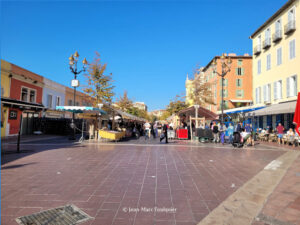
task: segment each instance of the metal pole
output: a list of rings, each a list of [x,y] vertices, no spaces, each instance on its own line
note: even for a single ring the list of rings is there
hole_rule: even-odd
[[[195,127],[197,130],[198,126],[198,107],[195,107],[195,112],[196,120],[196,124],[195,122],[196,127]]]
[[[221,86],[222,84],[222,88],[221,99],[222,97],[221,106],[221,117],[222,115],[221,120],[222,125],[224,120],[223,109],[223,103],[224,99],[223,101],[224,96],[223,89],[224,89],[223,85],[224,79],[224,73],[222,73],[221,80],[222,78]]]
[[[21,110],[20,123],[18,135],[17,144],[17,153],[20,153],[20,138],[21,134],[22,122],[22,112]]]

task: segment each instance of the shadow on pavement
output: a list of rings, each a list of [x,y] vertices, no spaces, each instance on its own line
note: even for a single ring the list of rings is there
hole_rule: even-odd
[[[15,142],[7,143],[1,143],[1,165],[8,163],[33,154],[45,151],[54,150],[67,147],[78,148],[84,147],[78,142],[79,138],[79,135],[75,142],[70,140],[66,136],[60,137],[62,136],[58,137],[55,137],[50,139],[44,140],[35,140],[31,141],[27,140],[23,142],[21,140],[20,147],[20,152],[17,152],[17,145]],[[22,164],[20,164],[21,168]],[[26,164],[22,165],[25,166]]]

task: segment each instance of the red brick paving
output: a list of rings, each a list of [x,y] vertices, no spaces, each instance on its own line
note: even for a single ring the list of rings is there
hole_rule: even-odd
[[[274,218],[283,222],[288,222],[296,225],[300,225],[300,155],[294,162],[287,172],[284,177],[268,199],[261,212],[265,215]],[[259,225],[261,222],[255,222],[251,225]],[[261,223],[267,225],[269,223]]]
[[[205,148],[192,148],[184,146],[177,147],[164,145],[158,146],[116,146],[88,145],[64,147],[59,145],[47,146],[34,145],[29,148],[36,149],[47,148],[47,150],[25,155],[18,159],[11,161],[16,156],[11,154],[1,156],[7,159],[8,163],[2,165],[1,192],[2,224],[9,225],[16,224],[14,218],[43,210],[73,203],[94,218],[83,225],[138,224],[157,224],[195,225],[238,188],[261,170],[271,161],[284,153],[280,151],[253,151]],[[155,207],[176,208],[176,213],[156,212],[142,212],[142,207],[153,209]],[[140,212],[124,212],[129,209],[138,208]],[[295,207],[288,212],[293,215]],[[235,183],[235,187],[230,186]]]

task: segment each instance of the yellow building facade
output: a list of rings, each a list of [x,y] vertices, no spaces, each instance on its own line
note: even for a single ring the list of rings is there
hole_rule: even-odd
[[[300,60],[300,13],[299,0],[290,0],[280,9],[256,31],[251,36],[253,43],[253,99],[255,105],[266,105],[295,100],[297,99],[297,93],[300,89],[300,68],[299,64]]]
[[[187,75],[185,84],[186,92],[185,103],[189,106],[194,105],[194,102],[192,98],[191,97],[191,92],[192,94],[194,89],[193,86],[193,81],[194,81],[193,79],[189,79],[188,74]]]
[[[250,36],[253,46],[253,62],[252,66],[253,72],[253,101],[255,106],[281,107],[280,113],[270,112],[272,113],[258,113],[259,127],[264,128],[267,126],[276,127],[279,122],[284,122],[285,129],[292,126],[293,110],[289,109],[290,105],[294,104],[297,98],[297,94],[300,90],[300,68],[299,64],[300,60],[300,13],[299,0],[289,0],[273,15]]]
[[[4,97],[8,98],[10,94],[10,76],[9,78],[11,71],[11,64],[3,60],[1,60],[1,97]],[[1,137],[2,137],[6,136],[8,132],[7,125],[8,107],[6,106],[2,106],[1,104]]]

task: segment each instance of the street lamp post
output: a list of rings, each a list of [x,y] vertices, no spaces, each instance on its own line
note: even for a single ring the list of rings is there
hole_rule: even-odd
[[[85,72],[86,71],[86,67],[88,64],[88,63],[85,57],[83,61],[82,60],[83,65],[83,69],[79,71],[78,72],[77,64],[79,57],[79,55],[77,51],[74,54],[69,57],[69,63],[71,72],[74,74],[74,78],[71,83],[71,86],[74,87],[74,91],[73,106],[77,105],[76,104],[76,87],[80,86],[79,85],[79,81],[77,79],[77,74],[78,76],[81,72]],[[73,130],[73,133],[70,139],[73,140],[75,140],[76,139],[75,134],[75,126],[74,122],[75,114],[73,111],[72,116],[72,121],[70,125]]]
[[[221,77],[221,84],[222,88],[221,99],[222,97],[221,104],[221,123],[225,122],[224,121],[224,78],[229,71],[230,73],[232,61],[230,57],[225,57],[224,52],[220,58],[220,62],[221,62],[222,69],[221,73],[217,72],[217,63],[215,58],[212,63],[213,69],[214,72],[218,74],[217,75]],[[226,60],[227,58],[227,62]]]
[[[198,110],[200,106],[198,105],[194,105],[195,111],[195,120],[196,118],[195,125],[196,127],[194,128],[198,128]]]

